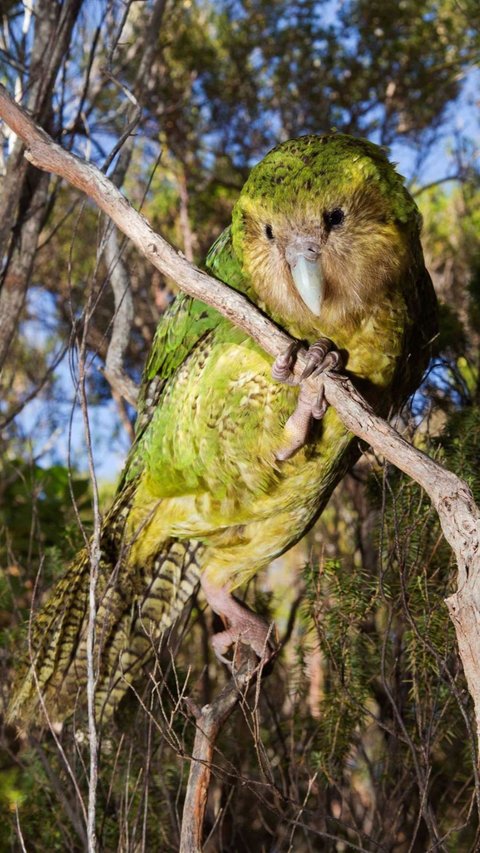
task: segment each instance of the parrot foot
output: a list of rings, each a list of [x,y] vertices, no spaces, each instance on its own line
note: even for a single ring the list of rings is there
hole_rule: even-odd
[[[305,367],[299,379],[293,376],[292,371],[298,349],[298,342],[293,342],[282,355],[277,358],[272,369],[272,377],[289,385],[301,384],[297,405],[295,410],[288,420],[285,426],[285,431],[288,437],[288,443],[276,453],[276,460],[283,461],[289,459],[307,442],[312,418],[319,420],[323,417],[328,407],[323,388],[318,392],[313,393],[309,388],[301,383],[309,377],[316,378],[326,371],[340,371],[344,365],[344,360],[340,352],[336,350],[332,341],[327,338],[321,338],[309,348]]]
[[[232,661],[224,656],[231,647],[240,642],[252,648],[262,664],[267,663],[275,653],[276,647],[272,639],[273,624],[269,625],[266,621],[240,602],[229,592],[227,586],[219,587],[202,577],[201,582],[202,588],[208,603],[211,607],[224,621],[228,627],[223,631],[214,635],[211,641],[212,646],[216,656],[220,661],[231,667]]]
[[[297,341],[293,341],[281,355],[277,356],[273,364],[271,374],[273,379],[282,383],[292,385],[299,385],[299,380],[293,375],[293,369],[298,351],[302,345]]]

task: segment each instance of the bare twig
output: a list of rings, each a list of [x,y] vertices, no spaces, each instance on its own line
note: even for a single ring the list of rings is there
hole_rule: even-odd
[[[439,515],[444,535],[454,551],[458,566],[458,591],[446,601],[456,630],[460,653],[475,707],[477,727],[480,731],[480,609],[480,512],[466,483],[405,441],[389,424],[375,415],[350,382],[333,374],[324,374],[322,379],[327,400],[334,407],[347,428],[366,441],[379,453],[414,479],[425,489]],[[191,265],[151,228],[144,218],[133,209],[125,198],[99,170],[67,152],[53,142],[8,95],[4,87],[0,87],[0,114],[27,146],[26,157],[40,169],[56,173],[87,194],[115,223],[162,273],[174,279],[182,290],[215,308],[252,337],[266,352],[275,357],[284,351],[291,341],[290,337],[276,326],[243,296]],[[305,352],[300,351],[295,366],[295,375],[300,375],[305,364]],[[319,380],[308,379],[311,389],[319,389]]]
[[[19,805],[15,804],[15,818],[17,831],[21,847],[22,853],[27,853],[21,828],[18,810],[18,806]]]
[[[424,192],[435,187],[448,182],[462,182],[466,178],[460,173],[452,174],[436,180],[428,182],[428,183],[418,188],[411,189],[411,195],[415,198]]]
[[[250,686],[256,679],[258,671],[258,661],[251,651],[245,651],[246,661],[235,671],[230,680],[217,697],[210,703],[198,709],[189,701],[188,706],[196,718],[196,731],[187,788],[183,810],[183,815],[179,853],[201,853],[202,849],[203,827],[212,767],[212,761],[218,735],[238,703],[246,694]]]
[[[94,853],[97,849],[96,824],[96,803],[98,779],[98,761],[99,747],[95,708],[95,695],[97,680],[97,670],[95,656],[97,603],[96,594],[101,552],[101,520],[98,489],[93,456],[86,390],[86,372],[85,368],[86,350],[86,334],[84,334],[80,347],[78,392],[83,419],[87,450],[88,467],[92,485],[93,497],[94,526],[91,540],[89,544],[90,569],[88,618],[86,643],[87,665],[87,695],[89,746],[90,753],[87,819],[87,840],[89,853]],[[89,317],[87,317],[86,328],[88,327]]]
[[[49,176],[43,175],[40,181],[35,181],[36,185],[31,193],[28,218],[24,221],[22,229],[21,240],[12,247],[8,265],[3,280],[3,284],[0,294],[0,369],[4,365],[17,325],[18,319],[24,304],[37,249],[39,236],[44,220],[48,200]]]
[[[68,348],[68,344],[62,346],[60,350],[46,370],[43,376],[35,387],[20,401],[16,407],[7,414],[4,420],[0,421],[0,430],[5,429],[18,415],[27,405],[32,400],[39,394],[54,371],[63,359]]]
[[[138,390],[135,384],[126,373],[124,369],[124,359],[128,346],[134,314],[133,298],[130,278],[122,256],[123,247],[119,245],[118,234],[112,223],[107,222],[103,239],[105,259],[109,269],[109,276],[114,296],[114,312],[112,330],[105,363],[104,375],[114,392],[135,407],[137,402]],[[130,102],[127,111],[127,126],[103,165],[103,172],[107,171],[117,154],[120,154],[110,178],[119,190],[123,183],[131,161],[134,143],[133,133],[139,122],[142,113],[141,102],[151,70],[151,66],[165,9],[165,0],[156,0],[149,18],[140,47],[140,61],[132,90],[127,88],[106,69],[102,71],[120,88]],[[125,8],[124,17],[118,32],[118,40],[128,16],[130,5]]]
[[[54,742],[73,785],[74,790],[76,794],[85,826],[87,825],[87,812],[76,776],[57,733],[54,722],[50,717],[40,685],[35,667],[36,666],[32,666],[32,675],[42,713]],[[32,599],[32,606],[30,610],[28,626],[28,650],[30,662],[34,663],[35,655],[32,644],[32,640],[33,608],[36,596],[38,583],[42,568],[42,564],[40,564],[34,584]]]
[[[53,788],[64,811],[75,830],[83,846],[87,846],[86,828],[83,823],[81,816],[70,801],[64,786],[58,776],[53,770],[40,742],[34,735],[30,734],[29,739],[40,761],[49,781]]]
[[[179,180],[180,209],[179,213],[180,217],[180,227],[183,239],[183,247],[185,256],[188,261],[193,262],[193,235],[188,211],[189,203],[188,185],[187,182],[186,167],[182,164]]]
[[[291,341],[290,337],[279,329],[244,297],[192,265],[151,228],[143,216],[138,213],[105,175],[94,166],[65,151],[50,138],[9,96],[4,87],[0,85],[0,115],[24,142],[27,148],[25,155],[38,168],[55,173],[88,195],[115,223],[132,241],[142,253],[160,272],[174,279],[180,288],[214,307],[251,335],[266,351],[275,356],[284,351]],[[300,356],[297,369],[299,373],[302,360]]]
[[[122,257],[118,239],[118,231],[110,222],[106,228],[104,257],[108,266],[109,277],[114,296],[114,318],[111,337],[108,348],[104,372],[105,377],[112,387],[126,399],[131,405],[136,406],[138,390],[134,382],[124,371],[124,358],[128,345],[134,314],[133,298],[130,286],[129,276]]]

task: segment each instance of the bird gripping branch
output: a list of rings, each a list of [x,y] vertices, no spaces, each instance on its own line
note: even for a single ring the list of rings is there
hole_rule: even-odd
[[[113,504],[103,521],[96,638],[99,666],[96,696],[98,718],[108,718],[200,583],[209,605],[225,620],[225,630],[213,638],[214,649],[222,659],[235,641],[246,642],[265,661],[273,651],[271,629],[231,593],[300,539],[320,515],[337,483],[359,454],[352,436],[320,394],[315,396],[293,377],[294,347],[274,362],[244,331],[198,300],[181,294],[162,318],[144,371],[135,438]],[[293,139],[272,150],[252,171],[233,210],[232,223],[212,246],[205,265],[215,276],[241,292],[294,338],[310,346],[305,375],[321,375],[323,370],[344,369],[375,410],[383,415],[399,408],[418,385],[429,359],[429,344],[436,331],[436,301],[420,245],[420,217],[415,204],[384,152],[374,144],[340,134]],[[52,717],[62,719],[73,711],[86,683],[86,630],[88,614],[89,558],[86,550],[75,559],[33,621],[32,654],[15,689],[10,708],[10,718],[31,719],[37,709],[39,688]]]

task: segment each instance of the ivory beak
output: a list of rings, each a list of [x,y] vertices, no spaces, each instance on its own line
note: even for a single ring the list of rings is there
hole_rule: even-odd
[[[318,246],[310,241],[302,240],[293,243],[287,247],[285,254],[286,259],[290,267],[295,286],[303,302],[314,315],[320,316],[323,299],[324,281],[320,258],[320,252]]]

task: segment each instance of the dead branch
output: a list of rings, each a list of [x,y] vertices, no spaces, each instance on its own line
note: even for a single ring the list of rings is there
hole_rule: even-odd
[[[19,137],[13,145],[8,160],[0,198],[0,256],[3,269],[3,285],[0,291],[0,368],[4,363],[18,324],[20,313],[24,303],[38,241],[38,236],[47,210],[49,177],[41,181],[35,191],[31,193],[29,167],[23,156],[23,148],[20,133]],[[68,0],[60,6],[44,0],[35,5],[35,23],[29,71],[29,92],[25,93],[27,107],[40,122],[50,121],[52,91],[60,66],[68,51],[71,35],[82,6],[82,0]],[[15,210],[20,218],[13,229]],[[28,201],[23,211],[22,206]]]
[[[40,232],[43,225],[48,199],[49,176],[43,174],[40,181],[35,181],[36,185],[30,195],[30,200],[28,208],[29,214],[23,225],[21,239],[12,249],[8,265],[6,269],[0,294],[0,365],[2,369],[10,348],[20,314],[23,307],[37,249]]]
[[[123,250],[119,243],[118,234],[112,223],[107,223],[104,238],[105,246],[104,251],[114,298],[114,312],[111,336],[105,361],[104,375],[111,387],[113,396],[121,396],[135,408],[139,391],[124,369],[124,357],[128,346],[134,315],[133,298],[130,279],[122,254]],[[131,161],[134,145],[133,132],[141,118],[141,107],[139,102],[144,92],[158,42],[158,37],[165,10],[165,0],[156,0],[152,9],[150,20],[139,47],[141,57],[132,92],[104,71],[124,92],[130,103],[127,113],[127,127],[107,160],[110,164],[118,152],[120,152],[111,180],[119,190],[122,186]]]
[[[260,675],[258,668],[258,662],[255,655],[245,649],[245,653],[239,651],[235,658],[240,662],[240,654],[246,661],[234,673],[228,683],[214,700],[199,709],[188,701],[188,706],[196,718],[196,730],[188,782],[184,804],[179,853],[201,853],[202,847],[204,819],[212,767],[212,761],[218,735],[240,700],[244,698],[249,689]]]
[[[318,389],[323,381],[327,399],[350,430],[370,444],[374,450],[414,479],[425,489],[439,515],[445,537],[453,549],[458,565],[458,591],[446,600],[456,631],[460,654],[475,707],[477,730],[480,731],[480,512],[466,483],[405,441],[388,423],[376,416],[347,379],[326,373],[323,378],[307,381],[312,389]],[[134,210],[126,199],[96,167],[65,151],[49,138],[0,86],[0,115],[26,146],[25,156],[40,169],[55,173],[88,195],[132,241],[147,259],[164,274],[174,279],[181,289],[213,307],[246,332],[273,358],[284,351],[292,340],[243,296],[190,264],[150,227],[144,217]],[[294,371],[299,376],[305,363],[305,352],[300,351]]]
[[[291,341],[290,337],[279,329],[243,296],[190,264],[182,255],[178,253],[159,235],[155,233],[145,218],[134,209],[123,195],[99,169],[61,148],[22,110],[8,94],[4,87],[0,85],[0,115],[26,145],[25,157],[37,168],[57,174],[90,197],[132,241],[143,255],[163,274],[175,280],[179,287],[190,295],[202,299],[250,334],[268,353],[275,356],[284,351]]]
[[[117,231],[110,222],[106,230],[104,251],[114,298],[114,315],[111,336],[107,352],[104,373],[105,377],[113,389],[135,407],[137,402],[138,390],[134,382],[124,371],[124,357],[128,345],[134,314],[134,308],[129,276],[123,260],[119,244]]]

